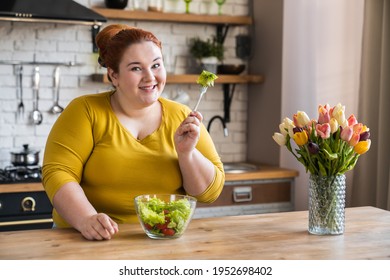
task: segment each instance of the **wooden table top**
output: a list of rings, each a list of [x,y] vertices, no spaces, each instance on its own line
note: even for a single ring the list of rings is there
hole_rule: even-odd
[[[233,259],[262,259],[271,260],[286,259],[290,260],[295,259],[305,260],[312,259],[390,259],[390,212],[372,207],[346,208],[346,229],[344,235],[330,236],[320,236],[312,235],[307,232],[308,212],[304,211],[240,216],[233,216],[192,220],[187,230],[181,238],[170,240],[151,240],[143,232],[139,224],[132,224],[120,225],[120,232],[108,241],[88,241],[83,238],[80,233],[72,229],[52,229],[6,232],[0,232],[0,259],[18,260],[39,259],[89,259],[93,260],[102,259],[143,259],[148,260],[161,259],[168,260],[181,259],[185,260],[194,259],[198,260],[207,259],[214,260]]]

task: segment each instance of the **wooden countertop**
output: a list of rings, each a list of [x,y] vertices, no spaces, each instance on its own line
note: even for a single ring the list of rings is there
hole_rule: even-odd
[[[274,166],[260,165],[256,165],[258,166],[258,170],[250,172],[240,173],[225,173],[225,180],[228,181],[254,180],[269,179],[274,179],[293,178],[298,176],[299,172],[295,170],[287,169],[279,167]]]
[[[233,173],[226,173],[226,181],[256,180],[265,179],[274,179],[289,178],[293,178],[298,176],[298,171],[282,168],[274,166],[258,165],[259,169],[255,171],[251,172],[231,174]],[[20,192],[24,192],[43,191],[43,187],[41,183],[22,183],[18,184],[0,184],[0,193]]]
[[[139,224],[120,225],[120,232],[108,241],[87,241],[76,231],[72,229],[54,229],[7,232],[0,232],[0,259],[16,260],[41,259],[137,259],[141,260],[156,259],[172,260],[177,259],[192,259],[196,260],[209,259],[219,260],[226,259],[264,259],[268,260],[283,259],[390,259],[390,212],[372,207],[346,208],[346,229],[344,235],[328,236],[320,236],[312,235],[307,232],[308,215],[307,211],[223,217],[192,220],[185,234],[180,238],[172,240],[151,240],[143,233]]]

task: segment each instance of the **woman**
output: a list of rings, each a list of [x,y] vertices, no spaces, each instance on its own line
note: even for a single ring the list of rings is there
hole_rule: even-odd
[[[43,165],[43,185],[54,207],[53,218],[56,227],[74,227],[88,240],[100,240],[109,239],[118,232],[118,223],[130,223],[137,222],[133,200],[136,195],[151,193],[171,193],[186,194],[196,197],[198,201],[208,203],[216,200],[223,188],[225,176],[220,158],[209,135],[202,122],[202,115],[198,112],[192,112],[188,107],[161,97],[166,81],[166,72],[163,61],[161,43],[152,33],[123,25],[110,25],[102,30],[97,36],[96,41],[99,51],[99,63],[106,68],[109,79],[114,87],[113,91],[78,97],[70,103],[57,120],[49,135],[46,146]]]

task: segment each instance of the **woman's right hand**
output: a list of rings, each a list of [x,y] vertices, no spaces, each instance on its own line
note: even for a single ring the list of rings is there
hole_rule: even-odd
[[[103,213],[99,213],[88,217],[85,220],[82,227],[80,229],[81,234],[88,240],[108,240],[119,231],[117,223],[112,220],[109,216]]]
[[[91,204],[86,197],[84,191],[78,183],[74,182],[68,182],[61,187],[53,197],[53,205],[58,213],[65,221],[76,229],[88,240],[105,240],[110,239],[119,231],[117,223],[112,220],[107,214],[101,213],[97,213],[96,209]]]

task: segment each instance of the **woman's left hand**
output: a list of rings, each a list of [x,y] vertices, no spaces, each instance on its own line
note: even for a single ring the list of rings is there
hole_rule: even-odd
[[[191,112],[185,120],[181,124],[176,131],[174,138],[177,152],[180,154],[190,153],[195,147],[198,142],[200,135],[200,125],[204,117],[198,112]]]

